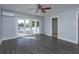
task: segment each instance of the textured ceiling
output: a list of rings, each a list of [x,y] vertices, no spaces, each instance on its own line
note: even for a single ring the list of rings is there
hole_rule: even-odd
[[[36,14],[35,12],[36,10],[34,9],[37,9],[37,5],[35,4],[0,4],[0,8],[14,11],[19,12],[25,13],[29,14],[42,16],[49,15],[53,13],[57,13],[62,12],[76,8],[78,8],[79,5],[75,4],[42,4],[43,8],[44,7],[50,6],[52,9],[51,10],[47,10],[47,12],[46,13],[42,13],[40,12]],[[35,10],[32,10],[33,9]]]

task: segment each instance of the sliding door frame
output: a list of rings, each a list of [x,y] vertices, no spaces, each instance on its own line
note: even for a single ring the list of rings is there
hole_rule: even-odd
[[[76,28],[76,37],[77,43],[75,44],[79,44],[78,40],[79,42],[78,33],[79,35],[78,31],[79,33],[78,28],[78,20],[79,22],[78,16],[79,12],[76,12],[76,20],[75,24]]]
[[[16,27],[15,25],[16,29],[16,36],[19,37],[18,34],[18,19],[20,19],[20,18],[24,20],[24,29],[25,27],[25,21],[27,18],[20,17],[16,17]],[[40,20],[34,19],[29,19],[30,22],[35,21],[36,33],[34,34],[37,34],[37,21],[39,21],[39,28],[40,26]],[[32,27],[29,28],[32,30]],[[24,36],[19,36],[22,37]],[[25,28],[24,31],[25,32]],[[32,23],[31,22],[31,24],[32,24]],[[25,34],[26,33],[24,33],[24,34]]]

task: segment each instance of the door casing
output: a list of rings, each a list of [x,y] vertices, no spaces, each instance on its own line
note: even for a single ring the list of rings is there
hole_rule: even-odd
[[[52,37],[54,37],[58,38],[59,36],[59,16],[56,16],[52,18]],[[53,19],[56,18],[57,18],[57,32],[53,32]]]

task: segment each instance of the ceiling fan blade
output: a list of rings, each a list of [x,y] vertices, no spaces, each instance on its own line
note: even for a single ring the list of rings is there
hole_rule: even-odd
[[[48,8],[41,8],[44,10],[51,9],[51,7],[46,7]]]
[[[44,13],[45,13],[47,12],[42,9],[40,10]]]

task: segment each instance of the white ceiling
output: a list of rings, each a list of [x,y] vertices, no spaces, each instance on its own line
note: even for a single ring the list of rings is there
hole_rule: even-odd
[[[43,13],[36,14],[35,11],[36,10],[30,10],[33,9],[37,9],[37,5],[35,4],[0,4],[0,8],[14,11],[19,12],[28,13],[26,14],[38,15],[42,16],[49,15],[53,13],[63,12],[71,9],[78,8],[79,5],[75,4],[42,4],[43,7],[47,7],[48,6],[52,8],[53,9],[46,11],[48,12],[41,14]]]

